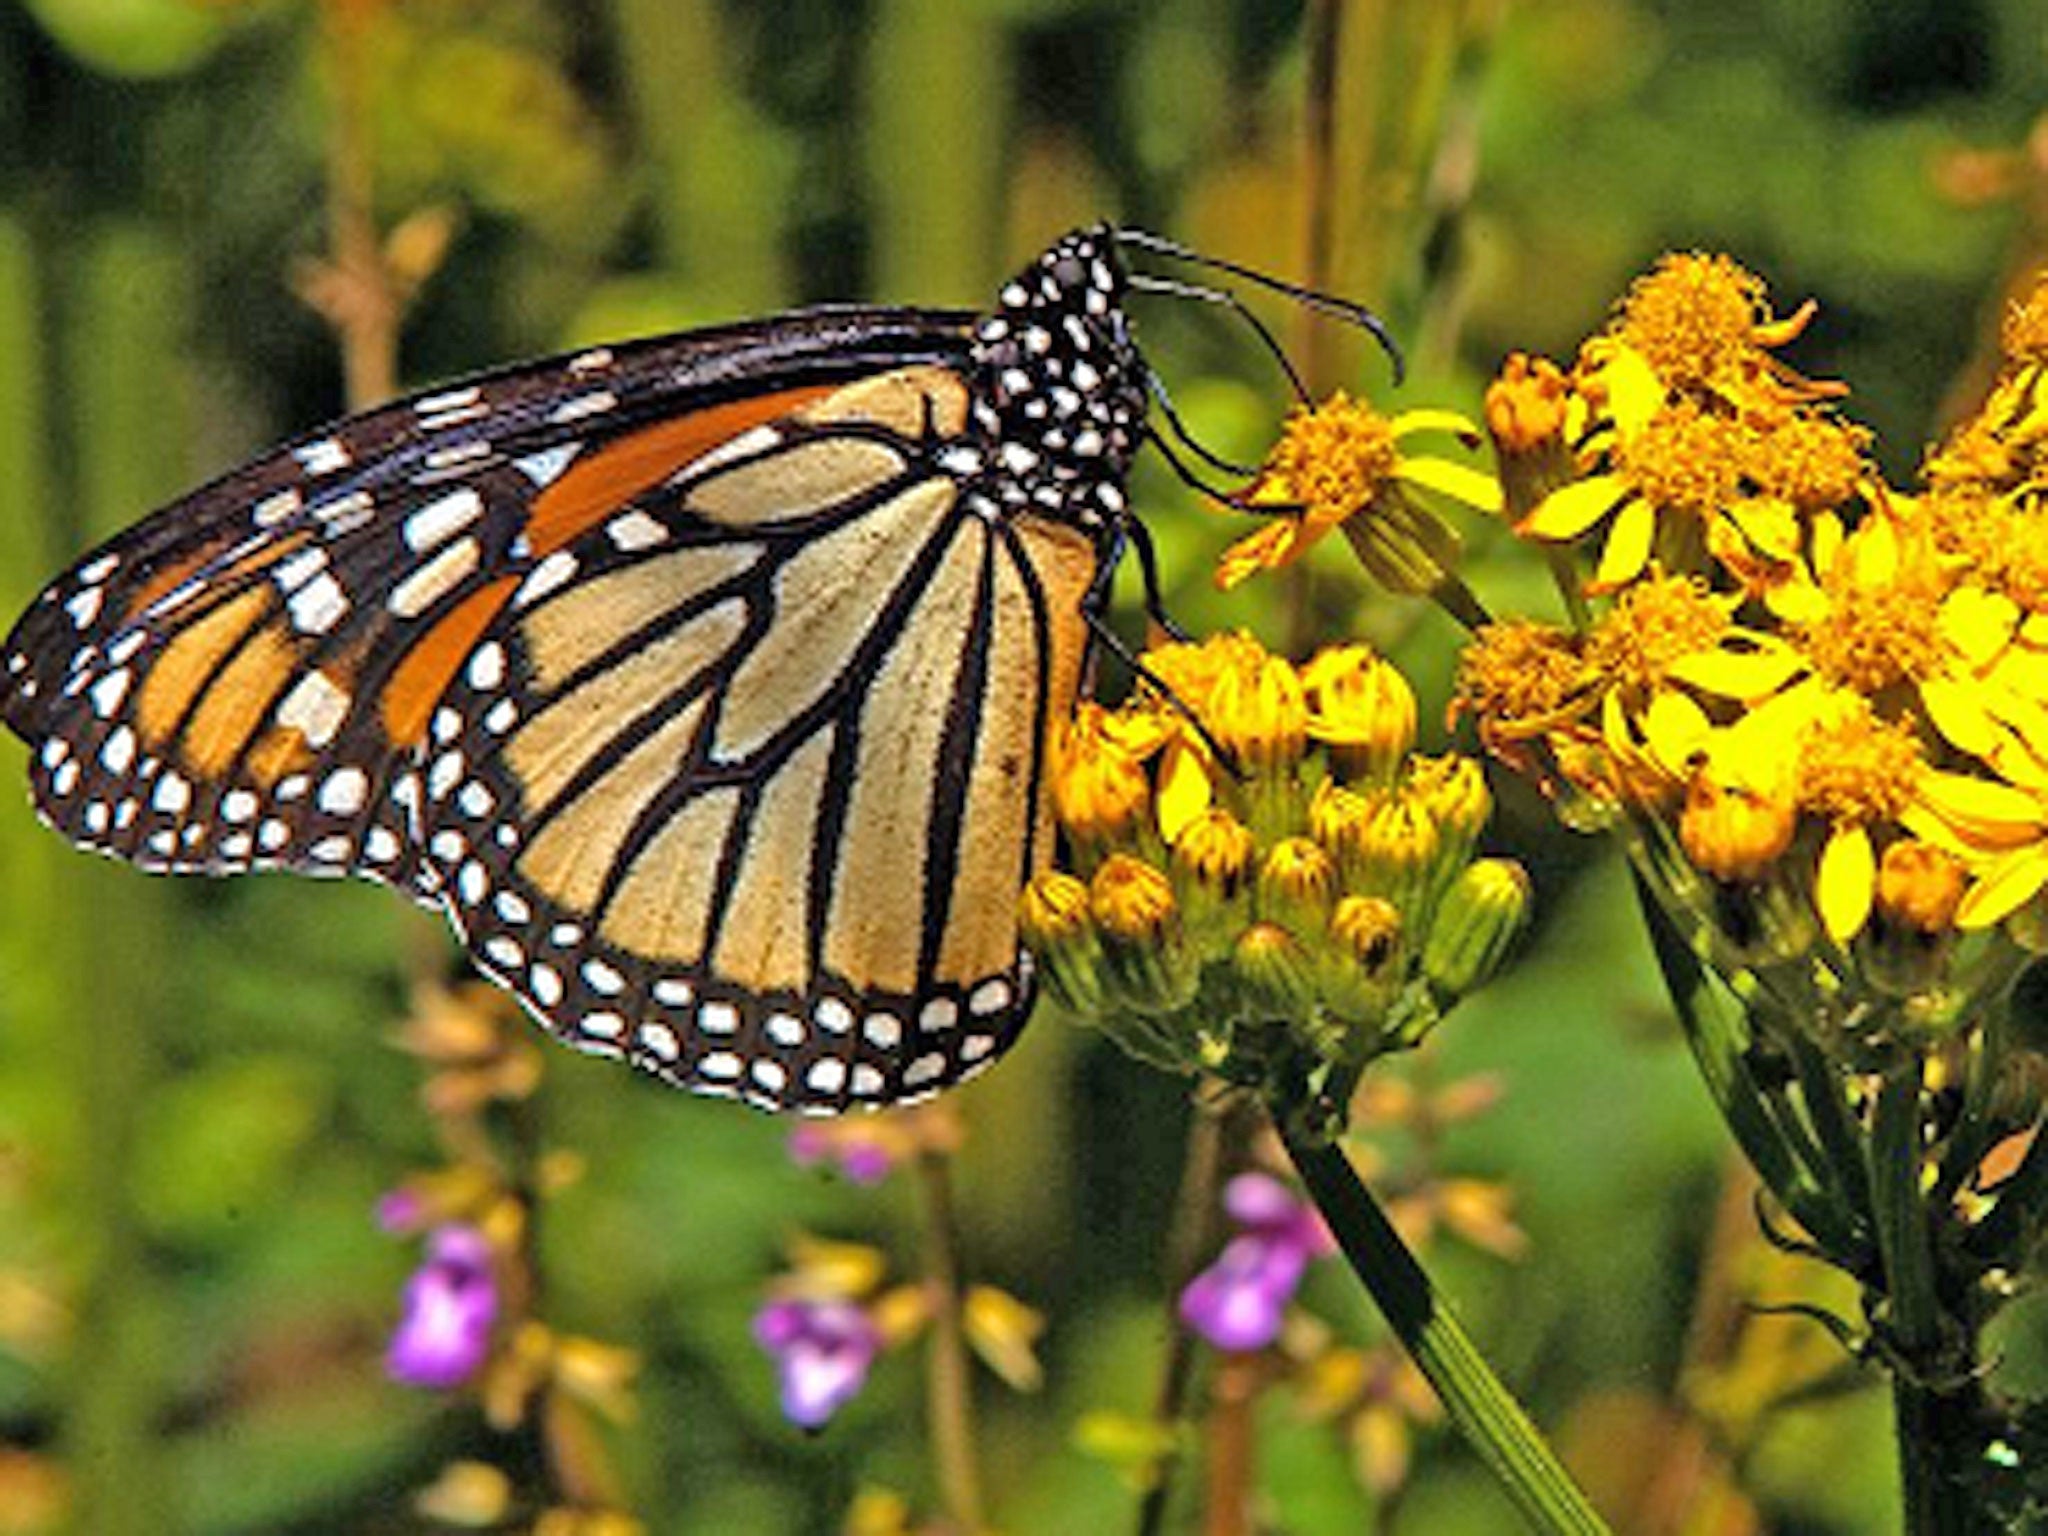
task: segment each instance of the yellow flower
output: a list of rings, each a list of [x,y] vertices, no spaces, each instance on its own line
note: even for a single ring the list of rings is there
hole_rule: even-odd
[[[1274,520],[1224,551],[1215,576],[1218,587],[1228,590],[1259,570],[1291,564],[1332,529],[1344,525],[1370,574],[1393,591],[1427,592],[1453,568],[1458,550],[1457,537],[1411,498],[1415,489],[1431,491],[1478,510],[1497,513],[1502,503],[1498,484],[1484,473],[1446,459],[1403,453],[1403,440],[1426,431],[1448,432],[1475,443],[1478,430],[1462,416],[1444,410],[1416,410],[1388,418],[1339,391],[1321,405],[1296,409],[1261,471],[1240,499],[1248,510],[1267,510]]]
[[[1083,701],[1056,737],[1052,793],[1055,814],[1078,848],[1091,858],[1126,836],[1141,823],[1151,792],[1142,764],[1113,727],[1118,718],[1093,702]]]
[[[1698,869],[1719,880],[1742,883],[1757,880],[1768,874],[1789,845],[1796,827],[1796,811],[1790,800],[1766,789],[1739,782],[1723,783],[1704,773],[1694,779],[1680,823],[1680,839],[1689,859]]]
[[[1337,772],[1348,778],[1386,782],[1414,743],[1417,726],[1417,707],[1414,692],[1401,672],[1364,645],[1345,645],[1322,650],[1301,669],[1301,681],[1309,705],[1308,736],[1324,745]]]
[[[1633,354],[1667,387],[1715,393],[1731,403],[1755,405],[1816,398],[1841,392],[1840,387],[1801,379],[1769,352],[1798,337],[1817,309],[1810,299],[1787,318],[1770,316],[1763,281],[1723,254],[1668,254],[1633,285],[1609,334],[1614,345]]]

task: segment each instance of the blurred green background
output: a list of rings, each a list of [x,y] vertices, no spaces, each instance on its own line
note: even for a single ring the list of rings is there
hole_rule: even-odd
[[[372,230],[421,281],[398,325],[397,383],[407,388],[517,356],[830,298],[973,305],[1064,227],[1114,217],[1374,303],[1409,347],[1414,377],[1393,403],[1475,406],[1486,376],[1515,347],[1567,357],[1635,274],[1665,248],[1723,248],[1767,276],[1783,311],[1811,295],[1821,316],[1791,354],[1805,373],[1847,379],[1897,478],[1979,376],[2005,290],[2048,233],[2048,44],[2038,0],[1545,0],[1318,0],[331,0],[17,0],[0,8],[0,606],[12,613],[73,554],[183,489],[345,406],[343,345],[308,298],[346,305],[351,241]],[[387,1383],[378,1358],[413,1251],[374,1230],[373,1200],[435,1151],[415,1064],[389,1046],[407,1004],[403,903],[381,891],[267,877],[222,883],[155,881],[66,851],[11,789],[0,795],[0,1532],[192,1533],[414,1531],[409,1496],[454,1455],[520,1460],[465,1407]],[[1513,1263],[1441,1243],[1431,1259],[1479,1338],[1612,1509],[1678,1440],[1705,1368],[1726,1397],[1769,1396],[1794,1333],[1744,1352],[1729,1292],[1749,1231],[1720,1134],[1662,1006],[1619,871],[1511,795],[1497,838],[1536,866],[1543,920],[1520,968],[1446,1025],[1424,1073],[1499,1072],[1507,1098],[1434,1149],[1443,1172],[1508,1182],[1530,1247]],[[869,1482],[929,1501],[914,1364],[895,1359],[822,1439],[787,1429],[746,1320],[797,1227],[913,1249],[903,1190],[855,1191],[788,1164],[779,1123],[553,1050],[538,1111],[547,1141],[584,1154],[590,1176],[548,1207],[542,1236],[549,1320],[642,1351],[642,1416],[616,1439],[637,1510],[653,1531],[829,1532]],[[963,1100],[971,1130],[959,1184],[968,1268],[1046,1310],[1046,1390],[1019,1398],[984,1381],[982,1447],[998,1525],[1017,1532],[1128,1529],[1132,1494],[1073,1434],[1088,1410],[1146,1411],[1162,1345],[1161,1255],[1181,1156],[1185,1092],[1074,1028],[1045,1023]],[[1707,1486],[1744,1490],[1656,1531],[1863,1533],[1893,1529],[1886,1405],[1868,1392],[1719,1422]],[[1456,636],[1442,619],[1368,594],[1339,559],[1220,598],[1205,572],[1235,528],[1149,463],[1136,493],[1167,559],[1170,608],[1193,629],[1245,624],[1288,646],[1363,634],[1397,654],[1438,722]],[[1514,1517],[1466,1453],[1430,1431],[1399,1503],[1375,1511],[1334,1435],[1274,1400],[1260,1418],[1265,1513],[1285,1531],[1502,1532]],[[1149,356],[1206,442],[1256,458],[1287,400],[1273,366],[1206,308],[1153,300],[1138,312]],[[1318,384],[1385,393],[1386,368],[1364,346],[1260,302]],[[1538,570],[1477,528],[1471,580],[1498,609],[1541,604]],[[1368,1338],[1371,1318],[1333,1272],[1309,1291],[1323,1314]],[[357,335],[356,389],[376,388],[376,337]],[[20,745],[0,742],[0,784],[21,783]]]

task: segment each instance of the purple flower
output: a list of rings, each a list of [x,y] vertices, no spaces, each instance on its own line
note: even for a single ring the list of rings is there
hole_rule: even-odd
[[[859,1392],[882,1343],[879,1331],[862,1307],[844,1299],[786,1299],[771,1301],[753,1319],[755,1340],[776,1360],[782,1411],[792,1423],[807,1430],[820,1429],[835,1412]]]
[[[1178,1310],[1184,1323],[1220,1350],[1245,1353],[1267,1347],[1278,1335],[1284,1313],[1312,1258],[1331,1251],[1333,1244],[1317,1213],[1277,1179],[1254,1171],[1233,1178],[1225,1189],[1224,1208],[1240,1229],[1213,1264],[1196,1276],[1182,1292]]]
[[[890,1149],[880,1137],[848,1133],[856,1128],[845,1122],[826,1123],[813,1121],[799,1124],[789,1134],[788,1151],[793,1161],[804,1168],[830,1162],[849,1181],[866,1187],[880,1183],[892,1170],[895,1160]]]
[[[394,1379],[419,1387],[444,1390],[459,1386],[479,1368],[487,1357],[499,1302],[492,1251],[487,1239],[472,1226],[450,1225],[435,1229],[428,1239],[426,1260],[407,1282],[403,1295],[403,1313],[386,1352],[386,1369]]]
[[[401,1186],[382,1195],[375,1206],[375,1218],[380,1229],[393,1235],[406,1235],[418,1230],[426,1221],[426,1204],[415,1190]]]

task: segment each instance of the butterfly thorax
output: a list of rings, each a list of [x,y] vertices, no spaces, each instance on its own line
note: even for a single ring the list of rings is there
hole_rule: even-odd
[[[1123,489],[1146,411],[1145,371],[1121,305],[1126,281],[1108,230],[1099,227],[1066,235],[1003,287],[997,307],[977,327],[973,348],[973,451],[980,466],[974,482],[988,512],[1010,514],[1026,510],[1091,531],[1119,522],[1125,511]]]

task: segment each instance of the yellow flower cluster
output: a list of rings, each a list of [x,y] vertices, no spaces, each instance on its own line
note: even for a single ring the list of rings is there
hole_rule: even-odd
[[[1582,823],[1621,826],[1683,905],[1687,893],[1743,964],[1796,960],[1824,991],[1871,981],[1916,992],[1956,985],[1950,952],[1958,938],[1996,927],[2036,932],[2048,877],[2048,391],[2048,281],[2017,311],[2007,329],[2008,364],[1984,405],[1933,454],[1912,493],[1886,487],[1868,456],[1868,434],[1837,413],[1841,387],[1800,378],[1774,354],[1812,315],[1772,318],[1759,280],[1724,257],[1670,256],[1637,284],[1569,371],[1541,359],[1512,358],[1491,387],[1485,409],[1514,531],[1551,549],[1573,622],[1496,624],[1481,631],[1462,662],[1455,710],[1471,714],[1489,751],[1536,778]],[[1903,945],[1923,963],[1891,966]]]
[[[1376,1053],[1417,1040],[1441,1004],[1479,984],[1498,964],[1527,911],[1528,883],[1518,865],[1472,857],[1492,804],[1479,765],[1469,758],[1414,756],[1417,704],[1402,674],[1363,644],[1326,649],[1298,668],[1241,633],[1155,647],[1142,658],[1149,681],[1120,709],[1085,703],[1054,741],[1052,799],[1069,858],[1031,883],[1021,899],[1022,928],[1057,1001],[1098,1021],[1133,1053],[1179,1070],[1215,1072],[1241,1082],[1270,1082],[1277,1071],[1354,1070]]]

